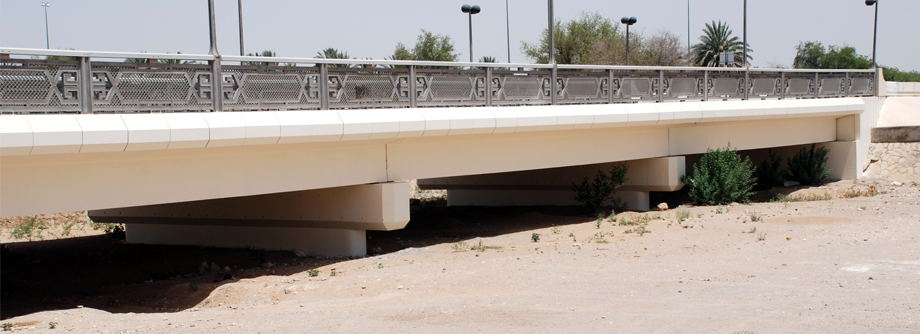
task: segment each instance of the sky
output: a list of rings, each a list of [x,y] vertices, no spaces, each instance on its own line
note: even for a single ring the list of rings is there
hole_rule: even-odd
[[[520,50],[522,41],[536,43],[547,24],[547,2],[542,0],[340,0],[336,1],[290,0],[242,0],[245,47],[247,53],[273,49],[279,56],[314,57],[321,50],[330,47],[347,52],[353,58],[382,59],[392,54],[396,44],[402,42],[411,48],[422,29],[451,37],[461,60],[469,60],[468,16],[460,11],[462,4],[480,5],[482,12],[472,17],[475,58],[494,56],[501,62],[508,61],[505,3],[509,8],[511,62],[530,63]],[[114,0],[46,0],[52,4],[48,9],[50,48],[96,51],[157,52],[205,54],[209,51],[208,0],[168,0],[146,1]],[[748,0],[748,41],[751,46],[754,66],[791,65],[798,42],[816,40],[828,45],[847,45],[855,47],[858,53],[871,57],[874,10],[861,0]],[[622,16],[635,16],[639,20],[630,30],[650,34],[664,29],[680,35],[686,44],[688,33],[688,0],[555,0],[555,18],[564,22],[574,19],[583,12],[596,12],[618,23]],[[880,0],[877,56],[879,64],[907,70],[920,70],[920,0]],[[0,47],[45,48],[45,16],[40,0],[0,0]],[[741,37],[743,29],[743,0],[689,0],[689,35],[696,44],[705,23],[720,20],[728,23],[736,36]],[[237,0],[216,0],[218,50],[227,56],[240,54]]]

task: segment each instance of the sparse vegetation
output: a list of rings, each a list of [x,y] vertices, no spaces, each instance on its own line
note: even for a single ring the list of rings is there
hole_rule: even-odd
[[[692,173],[685,174],[680,180],[690,188],[689,195],[693,201],[699,204],[713,205],[737,202],[745,203],[749,201],[749,197],[754,194],[752,190],[756,181],[754,175],[754,168],[749,157],[742,160],[741,156],[730,145],[724,148],[710,149],[702,157],[699,164],[693,164]]]
[[[647,228],[647,226],[645,225],[640,225],[635,228],[634,227],[634,232],[638,234],[639,236],[643,236],[645,234],[650,232]]]
[[[803,185],[815,185],[819,184],[829,176],[833,171],[833,169],[825,171],[826,163],[828,159],[827,155],[830,151],[824,147],[817,148],[813,143],[810,149],[802,148],[788,162],[788,169],[785,175],[786,179],[798,182]]]
[[[311,269],[307,271],[309,277],[317,277],[319,274],[319,270],[315,269]]]
[[[532,234],[531,238],[533,242],[539,242],[540,238],[541,235],[538,233],[532,233]]]
[[[465,241],[459,241],[451,245],[451,247],[454,251],[461,252],[465,251],[469,249],[469,247]]]
[[[3,323],[0,327],[2,327],[2,330],[5,331],[12,331],[13,325],[10,323]]]
[[[682,222],[685,221],[690,218],[691,213],[690,210],[686,209],[678,209],[676,212],[678,222]]]
[[[378,263],[378,269],[383,269],[384,267],[384,266],[382,263]]]
[[[58,323],[56,322],[49,322],[48,325],[49,325],[49,329],[55,329],[57,327]]]
[[[582,203],[585,210],[593,212],[601,208],[614,193],[615,189],[625,183],[628,170],[628,165],[624,163],[612,165],[609,173],[599,170],[596,175],[593,182],[589,182],[587,177],[584,178],[581,184],[572,183],[572,189],[575,193],[575,200]],[[622,202],[619,198],[614,198],[612,205],[615,211],[622,210],[626,203]]]
[[[478,244],[471,247],[471,250],[482,252],[489,249],[494,249],[498,250],[504,248],[501,246],[495,246],[485,245],[482,240],[480,238]]]
[[[762,220],[762,216],[758,213],[754,212],[756,213],[751,213],[750,218],[752,222],[757,222]]]
[[[562,230],[563,229],[559,226],[552,226],[551,228],[551,232],[554,234],[560,234]]]
[[[767,234],[763,232],[762,231],[759,235],[758,233],[757,240],[760,241],[764,241],[766,237]]]
[[[336,275],[336,269],[334,268],[333,267],[330,271],[330,277],[335,277]]]

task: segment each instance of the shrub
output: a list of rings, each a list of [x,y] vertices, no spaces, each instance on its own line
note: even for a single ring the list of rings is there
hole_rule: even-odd
[[[613,194],[615,189],[625,183],[628,169],[628,165],[624,163],[622,164],[614,164],[609,173],[599,170],[596,175],[593,183],[589,181],[586,176],[581,184],[572,183],[572,188],[575,193],[575,200],[581,202],[586,210],[593,212],[602,207],[609,197]],[[617,206],[622,207],[625,205],[620,201],[614,201],[615,211]]]
[[[697,203],[710,205],[723,204],[734,202],[748,202],[749,197],[753,194],[752,190],[756,181],[754,175],[754,168],[749,157],[742,160],[740,155],[729,146],[724,148],[710,149],[703,155],[698,165],[694,163],[692,174],[684,175],[680,180],[689,187],[689,194],[692,200]]]
[[[782,157],[776,154],[772,150],[768,152],[769,158],[762,162],[756,170],[757,182],[755,189],[762,190],[770,189],[776,186],[782,185],[783,180],[783,176],[785,172],[782,168]]]
[[[532,234],[531,238],[533,242],[538,242],[540,240],[540,236],[542,236],[538,233],[532,233]]]
[[[803,185],[815,185],[819,184],[833,172],[833,169],[825,171],[827,159],[828,149],[824,147],[816,148],[816,144],[812,144],[811,149],[801,148],[795,156],[788,160],[788,170],[785,176],[788,180],[796,181]]]

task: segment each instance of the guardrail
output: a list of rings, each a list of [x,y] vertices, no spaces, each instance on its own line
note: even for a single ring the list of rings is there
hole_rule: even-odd
[[[413,61],[223,56],[4,48],[0,47],[0,111],[4,114],[229,111],[478,106],[541,105],[764,99],[850,97],[875,95],[875,70],[807,70],[789,69],[567,65]],[[41,60],[41,56],[71,57],[76,60]],[[148,60],[144,62],[111,62],[112,58]]]

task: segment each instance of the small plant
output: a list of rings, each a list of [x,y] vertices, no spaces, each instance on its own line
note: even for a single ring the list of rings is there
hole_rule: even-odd
[[[610,221],[616,224],[618,217],[615,212],[617,211],[612,210],[610,214],[607,218]]]
[[[599,213],[595,223],[597,229],[601,229],[600,228],[604,220],[604,214],[601,213],[600,215]]]
[[[661,219],[661,215],[658,213],[656,213],[652,215],[648,220],[659,220]]]
[[[635,228],[634,227],[634,232],[641,236],[645,234],[651,232],[647,229],[646,225],[640,225]]]
[[[552,226],[551,230],[553,234],[557,234],[561,233],[562,229],[560,226]]]
[[[753,234],[756,233],[757,229],[758,228],[754,227],[749,231],[745,233]]]
[[[3,323],[0,327],[2,327],[2,330],[5,331],[12,331],[13,325],[10,323]]]
[[[384,267],[384,266],[382,263],[378,263],[378,269],[383,269]]]
[[[471,246],[471,250],[480,251],[478,252],[483,252],[488,249],[502,249],[502,247],[500,246],[493,246],[485,245],[482,240],[481,238],[478,243],[479,244],[472,247]]]
[[[32,216],[24,220],[20,225],[13,228],[10,234],[11,238],[16,239],[22,239],[26,238],[30,241],[34,239],[42,239],[42,232],[49,227],[45,224],[45,220],[36,216]]]
[[[691,213],[690,210],[686,209],[678,209],[676,213],[678,221],[681,222],[685,221],[690,218]]]
[[[319,270],[315,269],[311,269],[307,271],[309,277],[317,277],[319,274]]]
[[[330,277],[335,277],[336,275],[336,269],[334,268],[333,267],[330,271]]]
[[[692,172],[681,177],[681,181],[689,187],[689,196],[695,203],[710,205],[725,204],[733,202],[745,203],[749,201],[749,197],[754,194],[752,190],[756,181],[754,175],[754,168],[749,157],[742,160],[741,156],[730,145],[724,148],[709,149],[702,157],[699,163],[693,165]]]
[[[766,233],[762,232],[759,235],[758,233],[757,240],[760,241],[764,241],[766,237]]]
[[[724,212],[724,211],[723,207],[719,206],[716,210],[716,214],[723,214]]]
[[[586,176],[580,184],[572,183],[572,189],[575,193],[575,200],[582,203],[586,210],[593,212],[602,207],[614,192],[614,190],[625,182],[628,169],[628,165],[624,163],[613,165],[609,173],[599,170],[596,175],[593,182],[590,182]],[[622,202],[615,202],[614,205],[622,205]]]
[[[819,184],[833,172],[833,169],[825,171],[826,163],[828,159],[827,155],[829,151],[826,147],[817,148],[813,143],[810,149],[802,148],[792,158],[788,160],[788,170],[784,176],[789,180],[796,181],[803,185],[815,185]]]
[[[756,170],[757,182],[755,189],[762,190],[770,189],[776,186],[782,185],[785,172],[782,168],[782,157],[769,150],[768,153],[768,159],[762,162],[761,163]]]
[[[455,251],[461,252],[464,251],[468,250],[469,248],[468,244],[464,241],[460,241],[453,244],[452,244],[451,248]]]
[[[540,236],[542,236],[538,233],[532,233],[532,234],[531,238],[533,242],[538,242],[540,240]]]
[[[48,325],[49,325],[49,329],[55,329],[57,327],[58,323],[56,322],[49,322]]]
[[[758,213],[754,212],[756,213],[751,213],[751,214],[750,218],[752,222],[757,222],[762,220],[762,216]]]

